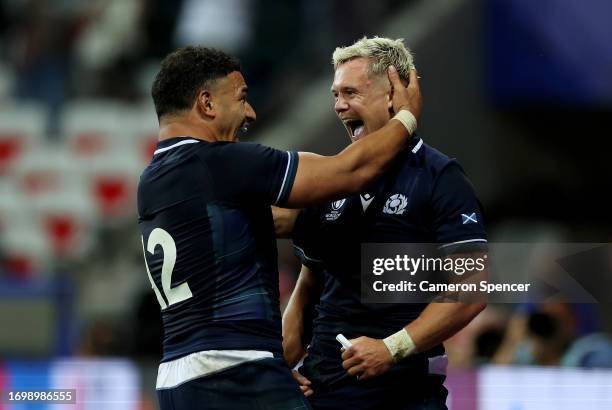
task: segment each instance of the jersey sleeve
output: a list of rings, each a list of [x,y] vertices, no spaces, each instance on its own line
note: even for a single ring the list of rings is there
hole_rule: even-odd
[[[294,249],[294,253],[301,261],[303,265],[315,271],[320,271],[323,267],[323,262],[321,259],[320,252],[317,246],[317,237],[319,230],[319,214],[317,208],[306,208],[299,213],[295,222],[292,236]]]
[[[487,237],[484,224],[484,218],[481,204],[477,198],[473,186],[457,163],[452,163],[442,170],[435,183],[432,196],[433,222],[436,240],[443,252],[449,254],[460,252],[468,252],[487,249]]]
[[[221,198],[250,203],[257,201],[262,201],[268,204],[282,205],[287,201],[293,185],[298,165],[298,154],[294,151],[282,151],[254,143],[239,142],[235,143],[228,143],[219,148],[215,155],[207,157],[208,168],[216,175],[216,190]]]

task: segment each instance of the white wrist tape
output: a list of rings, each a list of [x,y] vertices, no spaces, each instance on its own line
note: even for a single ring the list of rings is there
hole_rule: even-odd
[[[393,359],[395,363],[396,362],[407,357],[416,351],[416,347],[412,339],[408,333],[405,329],[401,329],[401,330],[389,336],[383,340]]]
[[[392,119],[398,120],[402,123],[409,133],[411,135],[416,131],[417,127],[417,121],[414,115],[410,111],[406,110],[400,110]]]

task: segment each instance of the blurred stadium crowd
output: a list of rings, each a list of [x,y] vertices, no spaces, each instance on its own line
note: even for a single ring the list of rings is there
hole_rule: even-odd
[[[161,326],[154,295],[149,289],[136,227],[135,188],[139,174],[155,150],[157,123],[148,92],[161,58],[178,46],[196,43],[219,47],[242,58],[250,98],[259,120],[249,132],[256,136],[285,112],[319,75],[331,80],[330,55],[336,45],[345,45],[366,34],[385,35],[383,22],[417,2],[393,0],[353,2],[349,8],[342,1],[201,0],[0,0],[0,297],[2,329],[11,329],[0,338],[0,357],[51,357],[59,353],[92,356],[127,356],[153,363],[160,357]],[[521,59],[524,82],[504,89],[506,59],[520,58],[519,51],[496,52],[511,40],[495,31],[513,10],[508,0],[482,1],[460,7],[452,19],[433,23],[438,29],[415,47],[426,99],[425,127],[429,143],[452,155],[461,155],[489,214],[488,225],[492,240],[529,242],[538,240],[608,242],[610,238],[610,201],[602,192],[609,188],[611,175],[608,168],[612,84],[604,83],[601,94],[593,95],[588,84],[569,86],[563,74],[550,88],[532,89],[529,61]],[[606,335],[612,328],[611,303],[596,305],[549,304],[492,306],[446,344],[453,367],[468,367],[487,363],[601,367],[612,367],[612,343]],[[545,31],[535,37],[559,57],[546,63],[581,76],[596,76],[591,59],[595,54],[612,74],[611,38],[589,51],[570,44],[560,52]],[[289,243],[280,241],[281,294],[285,301],[291,292],[298,268]],[[19,325],[33,314],[43,330],[53,334],[66,330],[60,321],[74,320],[60,348],[50,335],[48,347],[31,342],[37,335]],[[323,134],[314,143],[296,148],[332,150],[345,143],[338,125],[333,143]],[[495,73],[466,79],[480,82],[478,90],[464,85],[462,75],[477,66]],[[474,38],[452,32],[472,25],[483,26],[469,35],[486,33],[486,37],[457,52]],[[34,301],[51,299],[49,307],[38,310],[23,305],[24,298]],[[54,300],[56,282],[67,283],[64,293],[72,302]],[[586,18],[611,8],[598,1]],[[527,40],[518,23],[514,28],[517,41]],[[566,99],[556,97],[557,87],[567,92]],[[326,125],[333,123],[331,99]],[[57,314],[40,314],[62,305]],[[472,108],[459,103],[474,100]]]

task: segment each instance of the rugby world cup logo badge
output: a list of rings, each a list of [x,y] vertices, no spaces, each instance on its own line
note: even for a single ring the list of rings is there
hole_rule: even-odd
[[[402,215],[407,207],[408,202],[406,196],[402,194],[394,194],[389,197],[383,209],[383,213],[389,214]]]
[[[326,220],[331,221],[338,219],[341,214],[343,209],[342,209],[346,201],[346,199],[340,199],[342,200],[338,200],[331,203],[331,209],[329,213],[325,214],[325,216]]]

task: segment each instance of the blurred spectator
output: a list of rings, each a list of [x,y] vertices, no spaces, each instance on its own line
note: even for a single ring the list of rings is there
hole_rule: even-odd
[[[563,322],[548,313],[540,312],[535,312],[530,315],[527,322],[528,333],[531,349],[531,357],[529,360],[536,364],[543,365],[558,365],[564,353],[571,342],[563,333],[561,327]]]
[[[454,368],[469,368],[473,366],[489,362],[492,355],[498,349],[503,331],[504,316],[497,306],[490,304],[468,325],[444,343],[449,359],[449,367]]]
[[[508,322],[503,340],[499,349],[493,357],[493,363],[500,364],[547,365],[557,365],[575,336],[576,321],[570,305],[561,303],[549,303],[542,306],[537,310],[528,315],[521,312],[515,313]]]
[[[527,316],[521,313],[516,313],[509,321],[504,338],[500,347],[493,357],[492,362],[498,364],[550,365],[596,367],[612,367],[612,342],[608,336],[597,333],[593,333],[577,337],[577,331],[579,327],[575,310],[572,305],[564,303],[546,303]]]
[[[252,0],[185,0],[180,14],[175,37],[177,46],[200,44],[221,49],[232,54],[240,54],[241,50],[249,46],[252,39]]]
[[[16,96],[20,99],[34,99],[45,103],[49,109],[48,134],[57,135],[59,131],[59,112],[68,95],[68,84],[70,77],[70,66],[76,23],[69,2],[46,0],[30,0],[23,2],[11,2],[11,7],[7,7],[9,19],[12,23],[7,31],[10,38],[8,54],[17,74],[15,89]]]
[[[78,352],[82,356],[118,356],[127,354],[126,349],[128,345],[126,335],[121,333],[118,326],[112,320],[102,319],[97,319],[87,326],[81,340],[81,345]]]
[[[143,0],[96,0],[88,3],[85,18],[85,26],[76,43],[76,52],[77,60],[82,71],[79,83],[88,86],[87,94],[128,99],[136,99],[138,95],[135,81],[142,52],[142,44],[144,40],[141,34],[141,26],[144,5]]]
[[[497,326],[498,327],[492,327],[485,329],[476,337],[475,341],[474,364],[478,365],[490,362],[493,357],[499,348],[503,339],[504,334],[503,329]]]
[[[612,340],[609,336],[599,333],[589,334],[576,340],[561,360],[561,366],[596,368],[612,368]]]

